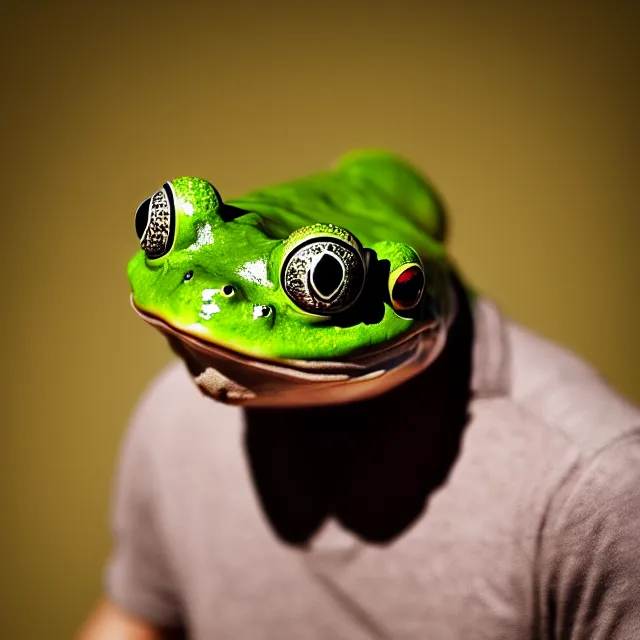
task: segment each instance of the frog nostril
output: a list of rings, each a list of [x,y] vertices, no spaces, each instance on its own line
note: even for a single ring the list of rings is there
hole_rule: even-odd
[[[253,318],[255,319],[267,317],[271,315],[272,311],[271,307],[266,305],[255,305],[253,309]]]

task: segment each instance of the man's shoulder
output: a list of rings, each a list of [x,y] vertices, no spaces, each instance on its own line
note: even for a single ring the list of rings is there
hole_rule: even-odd
[[[583,456],[588,457],[637,432],[640,427],[640,410],[610,386],[596,370],[573,352],[513,322],[505,322],[505,330],[509,353],[509,396],[519,409],[544,423],[551,429],[559,433]]]

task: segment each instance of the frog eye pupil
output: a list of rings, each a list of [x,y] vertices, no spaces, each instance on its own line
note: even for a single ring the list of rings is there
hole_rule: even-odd
[[[228,297],[232,296],[235,292],[235,288],[231,285],[225,285],[222,289],[223,296],[224,295]]]
[[[139,240],[141,240],[149,224],[149,217],[151,198],[148,198],[141,203],[136,211],[135,220],[135,229]]]
[[[310,273],[310,284],[317,295],[323,300],[331,300],[339,291],[345,276],[345,269],[343,263],[334,255],[330,253],[323,253],[313,268]]]
[[[194,274],[192,270],[189,271],[184,274],[184,281],[188,281],[192,278]]]
[[[391,293],[391,299],[395,308],[405,310],[413,308],[419,301],[421,297],[425,282],[424,274],[421,268],[416,265],[412,265],[401,273],[397,278],[393,286]]]

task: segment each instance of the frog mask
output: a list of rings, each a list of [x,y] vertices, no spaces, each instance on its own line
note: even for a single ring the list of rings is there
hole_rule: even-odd
[[[214,397],[230,403],[267,406],[322,404],[357,400],[393,387],[424,369],[441,351],[452,312],[447,262],[442,244],[444,221],[441,203],[428,183],[406,163],[381,152],[362,152],[348,155],[333,170],[225,202],[208,181],[192,177],[178,178],[166,183],[138,207],[134,222],[141,249],[128,265],[134,307],[143,318],[168,336],[175,350],[185,359],[201,388]]]

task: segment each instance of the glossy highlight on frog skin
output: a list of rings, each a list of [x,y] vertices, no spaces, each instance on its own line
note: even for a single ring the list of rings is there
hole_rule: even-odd
[[[441,241],[442,211],[434,191],[410,166],[385,152],[362,152],[346,156],[333,171],[259,191],[225,203],[209,181],[192,177],[177,178],[164,184],[138,207],[134,224],[142,248],[128,264],[133,304],[143,313],[164,322],[174,330],[213,345],[264,360],[323,360],[342,359],[382,350],[421,331],[442,331],[448,315],[447,263]]]

